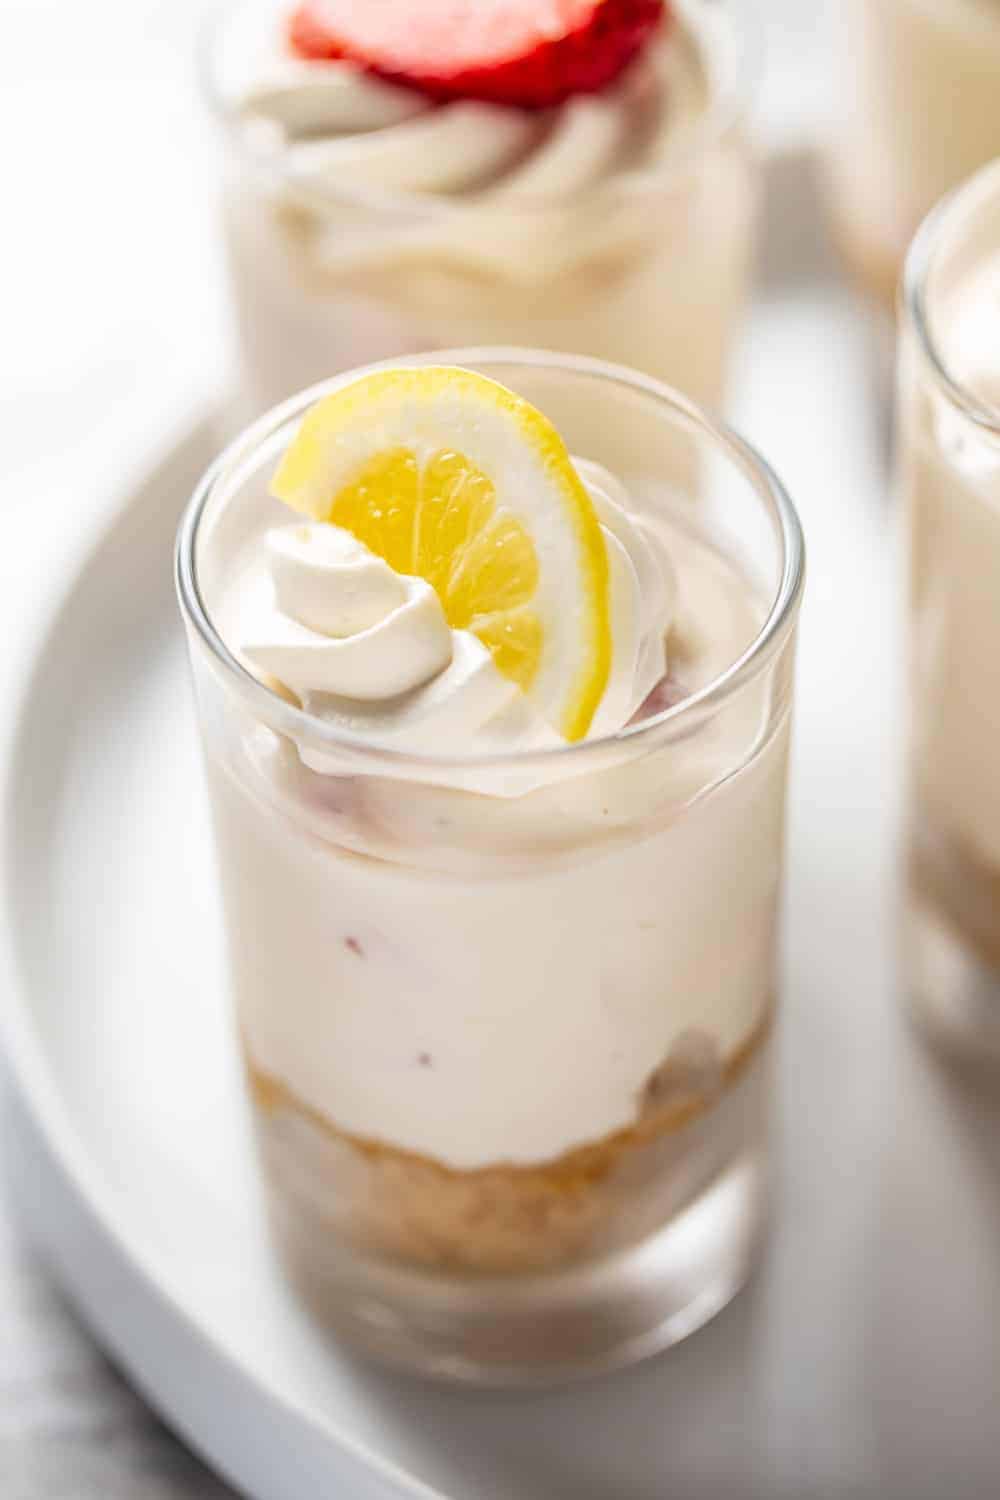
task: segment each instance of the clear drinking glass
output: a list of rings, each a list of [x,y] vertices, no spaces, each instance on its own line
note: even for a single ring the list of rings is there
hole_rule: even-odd
[[[839,95],[842,105],[834,142],[833,170],[839,234],[847,257],[861,280],[885,305],[892,307],[906,251],[923,218],[943,196],[1000,151],[1000,8],[991,0],[849,0],[844,8]]]
[[[211,33],[206,53],[208,91],[225,143],[224,224],[249,405],[255,412],[336,371],[407,352],[474,343],[519,344],[565,350],[630,364],[678,386],[699,402],[720,403],[727,354],[747,286],[759,181],[743,130],[754,71],[743,6],[723,0],[675,0],[667,44],[598,101],[579,98],[545,115],[498,109],[486,119],[443,110],[345,136],[344,102],[303,103],[301,73],[273,69],[281,23],[292,8],[288,0],[241,0]],[[612,111],[620,101],[630,133],[647,141],[646,154],[632,162],[628,136],[615,145]],[[344,168],[343,142],[370,144],[375,138],[381,161]],[[255,78],[275,80],[249,111],[245,100]],[[470,183],[463,154],[475,152]],[[542,148],[555,142],[559,153],[542,159]]]
[[[984,169],[936,209],[919,234],[907,260],[901,315],[899,469],[910,535],[911,781],[907,926],[910,982],[919,1015],[939,1038],[972,1058],[1000,1057],[1000,162]]]
[[[770,1053],[776,998],[776,939],[795,634],[804,569],[796,513],[771,471],[744,442],[682,398],[642,375],[588,360],[519,351],[457,351],[442,357],[499,379],[546,412],[575,451],[611,468],[650,518],[665,517],[706,541],[754,623],[741,655],[686,699],[615,735],[554,750],[476,760],[402,755],[343,738],[249,675],[220,636],[217,619],[229,539],[288,515],[267,494],[267,480],[306,408],[336,381],[312,389],[262,418],[231,446],[199,486],[180,529],[177,566],[212,797],[237,1014],[276,1238],[293,1281],[322,1319],[362,1349],[395,1364],[464,1381],[532,1380],[622,1364],[677,1341],[714,1314],[744,1282],[759,1243],[765,1207]],[[571,1143],[557,1152],[525,1151],[512,1160],[507,1138],[543,1131],[553,1114],[574,1121]],[[483,795],[482,776],[505,778],[505,795]],[[358,1133],[342,1123],[357,1109],[370,1124]],[[470,1141],[492,1142],[469,1164]],[[678,490],[671,473],[700,476]]]

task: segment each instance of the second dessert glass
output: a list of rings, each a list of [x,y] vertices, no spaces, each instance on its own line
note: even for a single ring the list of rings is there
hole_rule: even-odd
[[[711,406],[722,399],[726,357],[747,287],[759,177],[743,132],[754,64],[741,7],[729,0],[674,0],[669,25],[625,75],[599,96],[580,95],[544,113],[461,102],[428,111],[420,96],[367,81],[356,98],[335,65],[289,60],[283,34],[292,8],[288,0],[241,0],[208,38],[206,77],[225,143],[224,222],[249,406],[255,412],[338,370],[416,350],[476,343],[524,344],[596,356],[641,368]]]
[[[219,631],[230,558],[282,513],[266,481],[309,405],[338,382],[315,388],[259,420],[221,459],[194,495],[179,536],[178,576],[209,771],[239,1023],[277,1239],[293,1279],[324,1321],[365,1351],[413,1370],[470,1382],[546,1379],[623,1364],[681,1339],[725,1304],[749,1274],[765,1219],[776,941],[795,636],[803,573],[802,539],[794,510],[769,468],[736,436],[653,380],[592,361],[517,351],[468,351],[440,357],[498,380],[546,413],[574,451],[614,472],[649,522],[687,540],[669,682],[647,718],[616,734],[552,750],[470,759],[399,754],[338,735],[250,675]],[[679,491],[674,474],[700,476]]]
[[[920,1016],[938,1037],[971,1059],[1000,1058],[1000,162],[981,171],[932,215],[916,240],[907,262],[901,319],[899,470],[908,513],[911,553],[911,799],[907,930],[911,985]]]
[[[995,0],[850,0],[844,8],[843,64],[840,95],[844,105],[836,133],[833,159],[838,225],[844,250],[861,281],[885,304],[891,307],[907,248],[920,223],[940,198],[1000,151],[1000,7]]]

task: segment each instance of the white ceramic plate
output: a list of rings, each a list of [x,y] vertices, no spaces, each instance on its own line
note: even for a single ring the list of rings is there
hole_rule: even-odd
[[[740,380],[739,424],[772,458],[802,509],[811,551],[802,638],[787,911],[779,1213],[772,1247],[759,1280],[704,1332],[649,1366],[571,1390],[542,1395],[452,1393],[362,1368],[318,1335],[286,1295],[264,1238],[235,1056],[222,997],[218,916],[181,636],[171,590],[170,551],[177,515],[213,445],[208,424],[198,424],[146,481],[131,488],[51,602],[17,674],[20,726],[6,754],[5,971],[0,1009],[11,1073],[17,1197],[38,1244],[88,1323],[172,1424],[215,1466],[258,1500],[440,1496],[454,1500],[639,1500],[830,1496],[980,1497],[1000,1489],[1000,1106],[934,1067],[904,1030],[894,991],[892,871],[898,768],[894,577],[883,478],[884,420],[873,394],[867,320],[831,273],[802,161],[775,168],[773,232]]]

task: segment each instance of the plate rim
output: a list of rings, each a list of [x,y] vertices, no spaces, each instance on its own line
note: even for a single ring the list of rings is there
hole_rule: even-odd
[[[30,982],[24,972],[15,922],[13,896],[23,823],[18,794],[30,772],[26,744],[32,720],[46,699],[32,691],[46,670],[66,607],[87,585],[89,571],[105,553],[117,528],[168,484],[171,472],[205,448],[205,467],[217,446],[218,411],[196,407],[175,423],[170,433],[135,463],[109,503],[102,505],[78,528],[51,571],[52,585],[23,628],[34,645],[17,652],[9,701],[12,705],[0,746],[0,1061],[22,1124],[34,1133],[56,1182],[102,1248],[148,1302],[159,1320],[172,1321],[200,1360],[214,1362],[217,1373],[245,1386],[246,1417],[260,1418],[266,1408],[276,1408],[283,1420],[297,1425],[304,1440],[334,1445],[340,1459],[359,1466],[361,1476],[379,1480],[394,1500],[452,1500],[447,1496],[368,1446],[345,1429],[314,1414],[278,1390],[270,1388],[259,1372],[246,1366],[178,1300],[154,1252],[141,1245],[117,1212],[113,1193],[102,1180],[99,1167],[74,1131],[69,1113],[31,1022]],[[109,1321],[85,1294],[43,1232],[35,1232],[31,1239],[90,1331],[101,1344],[111,1348],[150,1405],[169,1418],[178,1432],[223,1473],[247,1482],[235,1464],[220,1456],[209,1437],[193,1429],[158,1390],[144,1366],[157,1363],[110,1331]],[[32,1224],[23,1193],[14,1192],[18,1221]]]

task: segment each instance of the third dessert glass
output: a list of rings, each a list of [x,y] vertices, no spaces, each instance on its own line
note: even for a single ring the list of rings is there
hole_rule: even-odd
[[[849,0],[845,13],[843,109],[833,160],[840,235],[846,252],[862,281],[884,302],[891,306],[907,247],[923,218],[941,197],[1000,152],[1000,0]]]
[[[722,399],[726,357],[746,289],[758,183],[742,127],[751,69],[735,3],[674,0],[627,68],[598,93],[572,92],[550,108],[532,110],[462,96],[436,104],[415,89],[386,82],[349,61],[310,60],[289,55],[290,0],[242,0],[210,38],[208,87],[226,139],[225,226],[249,402],[256,411],[337,370],[411,351],[468,343],[526,344],[596,356],[642,368],[711,406]],[[411,32],[429,25],[442,0],[402,8]]]
[[[1000,167],[989,166],[943,204],[924,226],[908,258],[904,292],[900,384],[900,467],[911,536],[911,601],[912,787],[908,929],[912,984],[920,1014],[939,1036],[974,1058],[1000,1054]]]
[[[772,473],[739,439],[657,383],[613,366],[521,351],[458,351],[443,366],[379,367],[317,387],[265,417],[230,449],[197,491],[179,535],[179,575],[209,769],[239,1021],[277,1234],[294,1279],[325,1320],[363,1348],[396,1363],[462,1380],[530,1379],[623,1363],[680,1339],[724,1304],[747,1276],[762,1225],[786,762],[803,549],[795,514]]]

